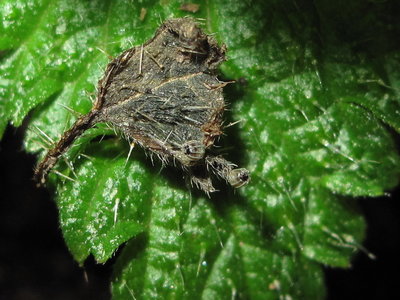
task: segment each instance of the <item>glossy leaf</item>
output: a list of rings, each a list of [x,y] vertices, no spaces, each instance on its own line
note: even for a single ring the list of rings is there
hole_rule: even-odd
[[[238,298],[261,299],[324,299],[322,265],[349,268],[353,254],[360,249],[365,233],[365,224],[354,197],[380,196],[398,184],[400,158],[392,135],[400,130],[400,48],[396,40],[400,32],[398,25],[388,26],[399,8],[392,4],[360,1],[338,1],[333,5],[328,1],[199,1],[199,12],[192,13],[179,10],[183,1],[151,1],[5,0],[0,3],[0,135],[8,122],[19,127],[30,112],[25,145],[27,151],[38,153],[39,159],[81,113],[89,112],[95,93],[95,87],[110,57],[150,39],[163,19],[188,15],[199,18],[205,30],[227,45],[229,59],[221,68],[223,77],[238,82],[225,88],[227,104],[226,123],[242,120],[238,125],[226,128],[226,134],[220,143],[230,159],[251,170],[252,180],[248,186],[234,192],[220,184],[221,191],[208,198],[187,186],[180,168],[165,168],[145,156],[143,149],[133,148],[104,124],[86,132],[58,165],[50,180],[60,212],[60,222],[66,243],[74,257],[81,265],[91,253],[100,262],[106,262],[121,245],[125,245],[115,265],[112,287],[114,299],[192,299]]]

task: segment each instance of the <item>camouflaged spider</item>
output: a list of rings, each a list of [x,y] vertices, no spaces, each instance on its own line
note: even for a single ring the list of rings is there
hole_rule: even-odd
[[[222,134],[222,116],[225,106],[222,89],[227,83],[219,81],[215,75],[218,65],[225,60],[225,46],[220,47],[212,36],[204,34],[192,18],[179,18],[165,21],[159,28],[154,37],[142,45],[127,50],[108,64],[104,77],[98,82],[98,93],[91,111],[78,119],[70,129],[64,133],[54,148],[49,151],[35,170],[35,177],[39,185],[44,184],[48,174],[60,158],[83,132],[101,122],[110,124],[136,143],[158,155],[163,162],[178,162],[188,174],[192,183],[207,194],[215,191],[211,181],[211,173],[222,178],[235,188],[248,184],[250,177],[248,171],[226,160],[221,156],[215,156],[208,153],[216,138]]]

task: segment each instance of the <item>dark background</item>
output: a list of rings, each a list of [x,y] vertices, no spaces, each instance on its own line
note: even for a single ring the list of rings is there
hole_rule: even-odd
[[[91,257],[83,267],[79,267],[67,250],[58,226],[58,219],[56,206],[46,189],[36,189],[31,179],[33,168],[36,162],[35,157],[24,152],[22,145],[22,129],[17,130],[10,126],[0,144],[0,170],[1,174],[0,185],[1,196],[0,201],[0,299],[19,299],[23,300],[38,299],[110,299],[109,284],[113,260],[104,265],[97,265]],[[367,237],[364,246],[378,258],[372,260],[361,252],[353,259],[353,267],[348,270],[327,268],[325,272],[329,299],[388,299],[399,293],[398,275],[400,264],[400,229],[399,188],[386,197],[371,199],[360,199],[360,205],[365,215],[368,224]]]

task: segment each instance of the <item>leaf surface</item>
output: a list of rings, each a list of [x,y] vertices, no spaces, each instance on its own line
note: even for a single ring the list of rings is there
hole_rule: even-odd
[[[238,125],[227,128],[221,145],[229,159],[251,170],[252,180],[248,186],[236,191],[224,187],[210,199],[186,186],[181,170],[170,167],[163,170],[158,162],[152,163],[140,148],[133,148],[129,160],[130,145],[106,126],[101,125],[86,132],[75,144],[56,168],[57,173],[50,176],[60,214],[60,222],[66,243],[74,257],[81,265],[90,254],[102,263],[110,258],[119,246],[125,244],[115,266],[112,287],[114,299],[200,299],[230,298],[273,299],[286,296],[295,299],[323,299],[325,293],[321,266],[350,267],[353,254],[361,247],[365,232],[365,224],[354,197],[379,196],[398,184],[400,161],[392,133],[400,130],[400,50],[395,38],[400,32],[398,25],[386,26],[399,8],[390,4],[340,1],[334,5],[327,1],[199,1],[200,10],[194,14],[180,10],[182,1],[74,1],[4,0],[0,5],[0,135],[9,121],[19,127],[30,112],[25,148],[41,156],[77,118],[77,114],[87,113],[95,96],[95,87],[111,56],[151,38],[162,20],[191,14],[200,18],[205,30],[227,45],[229,59],[221,68],[224,78],[236,80],[236,84],[225,87],[227,104],[226,123],[242,120]]]

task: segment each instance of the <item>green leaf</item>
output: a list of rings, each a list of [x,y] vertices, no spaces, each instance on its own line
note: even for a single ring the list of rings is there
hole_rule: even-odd
[[[158,162],[152,163],[140,148],[133,148],[104,124],[86,132],[58,165],[50,178],[60,214],[60,222],[65,240],[75,259],[81,264],[92,254],[98,262],[106,262],[121,245],[126,244],[116,262],[112,283],[114,299],[190,299],[240,298],[259,299],[321,299],[325,296],[322,266],[351,267],[351,258],[362,246],[366,225],[353,197],[380,196],[398,184],[400,160],[393,136],[400,128],[400,47],[396,41],[400,31],[395,10],[388,2],[336,1],[334,5],[327,1],[198,1],[201,10],[194,14],[179,9],[183,1],[151,1],[5,0],[0,3],[0,136],[8,122],[18,127],[26,117],[28,125],[24,146],[40,158],[76,120],[78,114],[88,113],[96,87],[110,57],[150,39],[163,19],[188,15],[201,18],[205,30],[227,45],[229,59],[221,68],[224,77],[238,82],[225,88],[229,109],[226,113],[227,123],[241,120],[239,125],[228,127],[222,144],[231,160],[251,170],[252,179],[249,185],[234,192],[222,186],[210,199],[186,187],[181,170],[170,167],[163,170]]]
[[[77,261],[82,262],[92,253],[99,262],[105,262],[113,253],[117,247],[132,237],[145,230],[146,212],[149,208],[147,203],[151,192],[142,188],[152,186],[151,175],[145,172],[143,166],[137,161],[131,161],[126,165],[126,158],[119,155],[124,152],[121,144],[113,140],[103,142],[101,150],[89,145],[85,152],[90,157],[79,157],[75,160],[76,176],[77,180],[69,184],[65,184],[56,192],[60,195],[58,199],[58,206],[68,208],[60,211],[60,222],[64,232],[65,239]]]

